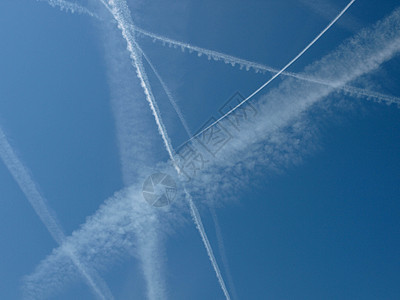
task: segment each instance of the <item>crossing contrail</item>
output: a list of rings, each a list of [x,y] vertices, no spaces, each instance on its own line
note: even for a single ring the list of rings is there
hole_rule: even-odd
[[[182,113],[179,107],[174,99],[170,93],[168,88],[158,73],[157,69],[154,66],[143,50],[137,45],[138,48],[146,60],[149,64],[151,68],[160,82],[163,88],[175,110],[189,138],[191,138],[192,134]],[[233,280],[232,280],[226,256],[225,250],[223,246],[222,236],[220,228],[218,224],[218,220],[214,208],[212,211],[212,219],[216,228],[218,244],[226,274],[228,276],[231,288],[234,289]],[[197,209],[194,204],[192,198],[188,192],[187,195],[189,202],[192,216],[198,226],[200,233],[205,232]],[[211,261],[216,264],[216,260],[212,251],[207,251]],[[205,245],[210,245],[208,239],[206,235],[201,234],[202,240]],[[218,273],[217,277],[221,284],[226,285],[222,280],[222,276],[220,271],[218,267]],[[226,297],[229,297],[226,287],[224,293]],[[206,249],[210,249],[212,248],[207,246]]]
[[[206,56],[210,59],[217,61],[221,60],[232,66],[239,65],[241,69],[246,67],[246,71],[252,69],[256,72],[269,72],[275,74],[281,71],[280,70],[266,65],[239,58],[223,53],[191,45],[191,44],[182,42],[147,31],[136,26],[135,29],[138,33],[142,34],[155,40],[161,41],[165,45],[175,46],[173,48],[179,48],[184,51],[186,48],[190,52],[194,52],[198,53],[198,56]],[[347,85],[339,87],[336,87],[335,83],[313,77],[308,75],[285,71],[280,74],[287,76],[306,81],[318,84],[335,87],[339,90],[350,93],[355,96],[371,98],[376,102],[384,102],[388,104],[395,104],[400,105],[400,98],[351,86]]]
[[[160,82],[162,86],[177,114],[180,120],[183,127],[184,127],[189,139],[193,136],[181,111],[165,83],[163,81],[157,70],[151,62],[143,50],[137,45],[138,48],[150,66],[153,71]],[[218,219],[214,208],[210,208],[212,215],[212,219],[215,226],[217,236],[219,252],[220,252],[224,268],[229,281],[229,283],[234,295],[236,294],[228,262],[225,250],[223,243],[222,234],[218,223]],[[200,214],[196,213],[197,209],[196,207],[195,209],[191,211],[193,219]],[[214,256],[212,252],[208,252],[209,256],[212,261],[216,261]],[[202,235],[203,242],[206,244],[209,244],[207,236],[203,237]],[[190,205],[194,205],[194,204],[190,197]],[[219,275],[218,280],[223,276]],[[200,223],[202,226],[201,218]],[[196,223],[199,221],[195,221]],[[220,272],[220,270],[217,271]]]
[[[225,271],[231,291],[234,299],[238,299],[235,286],[234,283],[231,273],[229,265],[228,258],[226,254],[225,247],[222,235],[222,232],[219,223],[215,208],[214,207],[212,203],[209,207],[210,212],[212,217],[212,221],[214,222],[217,241],[219,250]]]
[[[8,141],[6,136],[1,127],[0,130],[0,156],[2,160],[38,216],[57,244],[61,246],[65,240],[65,235],[54,213],[49,207],[46,200],[40,193],[36,183],[33,180],[27,169],[20,160]],[[72,249],[68,249],[67,255],[68,255],[91,289],[96,296],[101,299],[113,299],[111,292],[104,281],[93,272],[83,265]]]
[[[165,126],[161,118],[158,106],[156,102],[149,84],[147,76],[144,69],[140,55],[137,50],[134,34],[130,29],[133,23],[127,4],[124,0],[110,0],[107,6],[103,0],[99,0],[110,10],[118,24],[124,38],[127,43],[127,50],[129,51],[132,63],[136,70],[137,76],[139,79],[147,100],[151,109],[161,136],[170,157],[174,155],[172,146],[166,131]]]
[[[138,51],[134,34],[134,27],[130,12],[125,0],[110,0],[107,6],[117,22],[123,36],[127,43],[127,48],[130,53],[132,63],[135,68],[148,102],[152,111],[160,134],[164,142],[165,147],[177,173],[181,174],[180,169],[175,160],[174,155],[174,151],[172,146],[166,129],[162,121],[161,115],[154,97],[152,93],[151,88]],[[212,254],[211,262],[215,272],[216,272],[219,282],[224,293],[229,300],[229,295],[227,291],[216,261],[210,244],[205,242],[209,240],[203,238],[206,237],[206,233],[201,223],[200,215],[193,210],[195,207],[193,201],[189,201],[190,206],[193,218],[203,239],[207,252]],[[104,4],[104,0],[99,0]]]
[[[265,83],[245,99],[221,117],[211,124],[199,132],[190,139],[191,140],[197,136],[198,136],[219,122],[224,119],[233,112],[257,94],[275,79],[283,72],[288,68],[296,61],[313,45],[333,26],[336,22],[350,7],[356,0],[351,0],[347,5],[328,25],[297,55],[287,64],[279,71],[274,75]]]

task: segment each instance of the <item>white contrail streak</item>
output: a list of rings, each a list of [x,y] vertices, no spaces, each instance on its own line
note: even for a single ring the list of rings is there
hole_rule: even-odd
[[[62,10],[69,11],[72,13],[76,13],[85,14],[95,18],[99,18],[96,14],[92,12],[88,9],[84,7],[79,4],[63,0],[38,0],[36,1],[47,2],[50,6],[54,7],[58,7]]]
[[[62,245],[65,240],[65,235],[53,211],[48,206],[45,199],[42,197],[36,184],[31,177],[28,170],[22,163],[9,143],[5,134],[0,127],[0,157],[21,189],[36,213],[51,235],[58,245]],[[93,293],[101,299],[114,299],[106,284],[102,280],[82,265],[78,257],[74,253],[73,249],[69,249],[67,254],[86,281]],[[97,277],[96,283],[93,277]]]
[[[189,203],[191,211],[192,217],[201,235],[203,242],[206,246],[207,252],[213,265],[217,263],[207,236],[205,233],[204,227],[197,209],[189,193],[185,190]],[[170,93],[168,88],[147,56],[137,44],[139,50],[149,64],[156,76],[160,82],[163,88],[175,110],[189,138],[191,138],[192,134],[182,113],[179,107],[175,101]],[[226,254],[223,245],[222,237],[217,218],[215,211],[213,210],[212,218],[216,228],[219,247],[220,252],[223,259],[223,264],[231,285],[233,289],[234,288],[230,273],[229,267],[227,261]],[[216,272],[217,278],[222,286],[224,286],[223,291],[226,297],[229,298],[229,295],[226,288],[220,271],[217,264]]]
[[[275,79],[283,72],[288,68],[296,61],[314,44],[318,41],[320,37],[324,35],[336,22],[350,7],[356,0],[351,0],[343,10],[329,23],[327,27],[316,36],[306,47],[287,64],[278,72],[270,79],[255,91],[249,96],[240,103],[225,114],[214,122],[199,132],[194,136],[190,140],[201,134],[225,118],[238,108],[241,106],[257,94]]]
[[[233,280],[230,269],[228,259],[226,252],[221,230],[215,208],[214,207],[212,203],[209,207],[209,208],[215,227],[216,236],[219,250],[225,271],[232,294],[234,299],[238,299],[235,286]]]
[[[170,157],[174,156],[172,145],[166,133],[165,127],[162,121],[160,113],[152,92],[140,57],[140,53],[137,52],[135,39],[133,33],[130,29],[133,23],[127,4],[124,0],[110,0],[107,6],[103,0],[99,0],[110,10],[118,24],[123,36],[127,43],[127,49],[130,53],[132,63],[136,70],[137,75],[140,81],[146,97],[155,119],[160,134]]]
[[[108,21],[101,24],[101,35],[104,47],[105,60],[107,64],[107,72],[113,113],[115,121],[122,175],[124,186],[128,187],[135,183],[143,174],[147,176],[153,172],[153,167],[159,159],[152,150],[156,142],[159,146],[157,130],[154,125],[153,117],[150,112],[146,101],[142,101],[144,97],[140,83],[136,76],[136,72],[131,65],[130,57],[126,55],[126,42],[121,36],[119,29],[113,23]],[[135,205],[128,215],[132,219],[132,223],[137,225],[132,228],[132,234],[137,252],[137,258],[146,283],[146,295],[148,299],[166,299],[168,295],[165,282],[164,249],[162,229],[157,211],[148,205],[141,208],[138,214],[144,215],[146,213],[147,217],[138,219],[133,213],[139,208]],[[98,9],[104,9],[100,5]],[[144,202],[141,197],[140,201]]]
[[[189,138],[193,136],[181,111],[179,107],[174,99],[170,93],[168,88],[147,56],[143,50],[137,45],[138,48],[146,60],[149,64],[151,68],[160,82],[162,86],[177,114]],[[212,219],[214,223],[216,230],[219,249],[223,261],[223,265],[231,287],[236,295],[232,278],[230,271],[228,262],[223,244],[222,235],[218,222],[218,220],[214,209],[212,209]],[[212,263],[217,263],[213,253],[209,243],[208,239],[206,235],[197,209],[195,206],[189,193],[185,191],[189,199],[192,217],[197,225],[198,230],[200,231],[203,242],[206,246],[207,252],[209,256]],[[219,268],[217,268],[216,273],[220,284],[225,286]],[[222,291],[224,291],[225,297],[228,293],[226,288]]]
[[[109,8],[118,24],[123,36],[127,43],[127,48],[130,53],[133,65],[136,69],[137,75],[140,81],[148,102],[153,113],[160,134],[164,142],[166,149],[173,164],[178,174],[182,173],[181,172],[174,158],[174,151],[172,146],[166,129],[162,121],[158,107],[153,95],[141,60],[136,45],[133,28],[134,28],[133,21],[130,14],[129,8],[124,0],[108,0]],[[216,261],[214,257],[211,261],[211,262],[219,280],[222,290],[229,300],[228,294]],[[200,215],[197,213],[194,220],[202,237],[206,236],[205,230],[201,223]],[[207,252],[213,254],[212,249],[210,244],[204,241],[208,241],[203,238]],[[193,214],[194,203],[190,200],[190,205],[192,213]],[[99,0],[104,4],[105,4],[103,0]]]
[[[200,215],[189,193],[185,190],[186,196],[189,203],[192,216],[201,235],[204,244],[205,244],[206,248],[209,258],[211,261],[216,273],[216,275],[220,284],[226,299],[230,299],[230,297],[226,287],[222,276],[216,260],[214,255],[203,225],[201,219]]]
[[[194,203],[191,196],[186,189],[184,189],[188,201],[192,217],[200,233],[201,237],[206,249],[210,260],[213,266],[216,273],[217,278],[227,299],[230,299],[230,297],[215,257],[210,243],[207,236],[199,213],[197,208]],[[151,68],[160,82],[163,88],[175,110],[189,138],[193,136],[182,113],[179,107],[175,101],[170,93],[168,88],[147,56],[141,48],[136,44],[137,47],[144,57],[149,64]],[[214,224],[216,220],[216,216],[213,216]],[[225,266],[228,272],[230,267]],[[220,241],[220,231],[218,238]],[[221,254],[225,257],[225,253]],[[178,170],[178,174],[181,172]],[[220,250],[224,250],[221,247]]]
[[[190,129],[178,105],[162,78],[155,67],[154,66],[149,58],[145,53],[140,47],[140,46],[136,44],[137,48],[141,53],[145,59],[148,63],[154,73],[159,81],[163,89],[169,100],[180,120],[189,138],[192,136],[191,130]]]

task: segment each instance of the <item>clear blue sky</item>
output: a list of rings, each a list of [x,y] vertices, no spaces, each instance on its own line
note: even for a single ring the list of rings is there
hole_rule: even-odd
[[[236,190],[232,200],[226,192],[214,197],[220,201],[216,209],[226,254],[221,253],[211,212],[197,193],[195,199],[232,299],[400,299],[400,260],[400,108],[341,93],[333,93],[320,100],[318,108],[311,108],[302,120],[307,123],[300,136],[301,140],[312,130],[311,137],[297,148],[287,143],[277,144],[278,160],[288,148],[293,150],[286,163],[276,162],[276,169],[267,164],[250,168],[238,179],[246,183]],[[133,110],[134,154],[129,163],[135,168],[145,167],[157,171],[157,162],[166,162],[168,157],[126,51],[126,45],[118,30],[108,31],[104,28],[116,28],[106,11],[100,9],[95,0],[77,2],[101,14],[101,21],[82,14],[73,14],[51,7],[47,2],[2,0],[0,6],[0,125],[21,161],[25,165],[68,236],[93,216],[107,198],[127,186],[121,159],[116,107],[112,99],[123,88]],[[175,3],[127,0],[133,19],[140,28],[178,40],[268,65],[280,69],[311,41],[348,2],[342,0],[228,1],[182,1]],[[196,132],[211,117],[218,117],[221,106],[237,91],[246,97],[271,77],[270,73],[258,74],[175,49],[166,47],[146,37],[138,37],[138,42],[156,67],[178,103],[192,131]],[[22,299],[25,278],[58,247],[4,164],[0,161],[0,299]],[[160,250],[164,259],[163,277],[169,299],[225,299],[200,238],[188,212],[184,210],[171,231],[164,236]],[[384,18],[397,8],[398,0],[376,1],[357,1],[349,10],[289,71],[300,72],[307,66],[331,53],[347,39]],[[110,262],[99,273],[116,299],[147,299],[146,284],[139,253],[132,256],[106,257]],[[376,69],[351,82],[352,86],[400,97],[399,53]],[[187,139],[185,132],[155,76],[145,63],[166,127],[175,148]],[[49,299],[95,299],[94,294],[81,277],[75,276],[53,288]],[[125,67],[111,73],[109,56],[121,57]],[[278,89],[283,80],[279,79],[261,94]],[[229,262],[229,275],[224,265],[224,254]],[[142,185],[141,176],[133,179],[138,186]],[[106,46],[107,41],[115,41],[114,46]],[[254,152],[258,155],[268,157],[268,153]],[[220,183],[211,181],[209,188]]]

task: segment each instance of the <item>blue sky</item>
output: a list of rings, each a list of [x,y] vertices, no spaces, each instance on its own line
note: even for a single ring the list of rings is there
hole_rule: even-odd
[[[96,299],[100,297],[122,299],[225,299],[184,196],[184,185],[172,166],[120,31],[100,2],[81,0],[76,2],[99,16],[99,20],[87,15],[62,11],[45,1],[5,1],[0,4],[0,36],[2,43],[0,61],[0,125],[5,137],[1,140],[0,197],[0,298]],[[231,299],[398,299],[400,295],[399,281],[400,145],[400,109],[375,96],[370,91],[399,100],[399,13],[387,21],[386,17],[397,9],[398,1],[356,1],[338,22],[287,71],[322,79],[336,85],[338,89],[281,76],[248,102],[257,110],[256,117],[245,121],[215,158],[204,152],[211,161],[185,186],[199,212]],[[178,3],[127,1],[133,22],[142,29],[179,41],[263,64],[279,70],[303,49],[346,5],[346,1],[287,0],[283,1],[182,1]],[[257,73],[168,46],[142,35],[135,39],[156,68],[181,110],[191,131],[196,133],[211,117],[220,118],[220,109],[237,91],[246,97],[270,78],[270,73]],[[31,205],[19,182],[12,175],[6,143],[10,145],[57,219],[66,236],[54,239]],[[169,173],[179,185],[174,205],[162,208],[150,207],[140,194],[144,179],[158,171]],[[143,61],[144,67],[172,145],[176,148],[188,139],[182,124],[148,63]],[[357,87],[371,97],[342,91],[343,85]],[[85,278],[78,269],[78,260],[89,275]],[[221,124],[232,131],[226,120]]]

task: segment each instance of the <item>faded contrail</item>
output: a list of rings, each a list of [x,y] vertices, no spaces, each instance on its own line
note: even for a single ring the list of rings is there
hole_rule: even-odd
[[[99,18],[96,14],[92,12],[88,9],[76,3],[71,2],[62,0],[36,0],[39,1],[46,2],[53,7],[57,7],[58,6],[61,10],[70,11],[71,13],[75,13],[86,14],[90,16],[95,18]]]
[[[209,208],[215,227],[216,236],[219,250],[223,264],[230,288],[234,299],[238,299],[235,286],[234,283],[231,273],[227,256],[221,230],[215,208],[214,207],[212,203],[209,207]]]
[[[134,30],[129,30],[134,28],[130,12],[125,0],[109,0],[109,8],[118,24],[123,36],[127,43],[127,48],[131,55],[132,63],[136,69],[137,75],[140,81],[158,127],[159,132],[164,142],[166,149],[173,164],[178,174],[182,174],[174,158],[174,151],[168,136],[167,131],[162,121],[160,113],[156,102],[152,93],[150,85],[141,60],[137,52],[136,43],[134,35]],[[213,253],[211,246],[208,242],[208,239],[204,239],[206,235],[204,228],[202,225],[200,215],[196,212],[194,203],[190,200],[189,202],[192,214],[196,223],[198,229],[203,239],[206,249],[210,256],[212,264],[217,276],[222,289],[227,299],[230,299]],[[104,4],[104,0],[99,0]]]
[[[318,41],[320,37],[324,35],[336,22],[350,7],[356,0],[351,0],[343,10],[329,23],[327,27],[316,36],[301,52],[297,55],[286,65],[270,79],[255,91],[249,96],[221,117],[211,124],[199,132],[190,139],[191,140],[202,133],[210,128],[225,118],[238,108],[241,106],[257,94],[275,79],[283,72],[288,68],[296,61],[314,44]]]
[[[208,255],[213,265],[219,282],[221,286],[226,299],[230,300],[230,297],[226,287],[222,276],[216,260],[214,255],[203,225],[201,219],[200,215],[189,193],[185,190],[186,195],[189,203],[192,215],[193,218],[201,235],[204,244],[205,244]]]
[[[5,134],[0,127],[0,156],[4,163],[37,214],[47,229],[54,240],[61,246],[65,240],[65,235],[53,211],[48,206],[45,200],[40,193],[36,184],[31,177],[28,170],[22,163],[9,143]],[[68,249],[67,254],[86,281],[95,295],[102,299],[113,299],[113,297],[105,282],[101,280],[98,276],[84,267],[72,249]],[[96,276],[96,280],[92,278]]]
[[[170,102],[178,116],[189,138],[192,136],[191,130],[190,129],[180,109],[168,88],[160,75],[157,70],[154,66],[149,58],[145,53],[140,47],[138,44],[136,44],[137,48],[141,53],[145,59],[148,63],[154,73],[159,81],[162,87]]]

